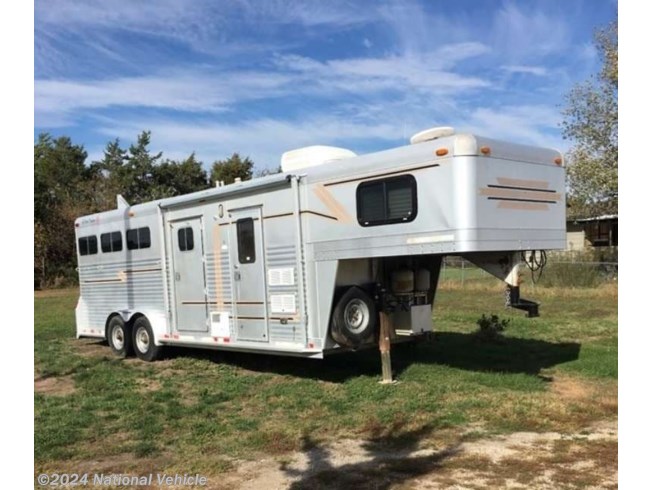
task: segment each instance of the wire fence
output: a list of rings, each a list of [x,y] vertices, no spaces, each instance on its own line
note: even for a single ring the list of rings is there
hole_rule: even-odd
[[[606,283],[615,283],[618,279],[618,260],[596,260],[600,258],[617,258],[616,252],[604,253],[602,257],[599,252],[593,250],[585,253],[571,252],[557,252],[548,254],[546,264],[543,270],[531,272],[525,263],[522,268],[523,280],[526,284],[536,284],[542,287],[596,287]],[[440,280],[443,284],[460,287],[475,287],[483,285],[490,287],[497,284],[498,279],[494,276],[461,257],[449,256],[444,259],[440,275]]]

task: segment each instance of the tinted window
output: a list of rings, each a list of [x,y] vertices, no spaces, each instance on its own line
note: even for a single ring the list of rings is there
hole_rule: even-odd
[[[78,238],[78,247],[80,255],[88,255],[97,254],[98,249],[97,246],[97,237],[93,235],[92,236],[82,237]]]
[[[127,230],[126,235],[127,244],[127,248],[130,250],[138,249],[138,231],[137,229],[133,229],[131,230]]]
[[[403,175],[398,177],[361,183],[357,189],[357,212],[359,224],[363,226],[371,226],[405,222],[409,222],[415,219],[417,211],[416,181],[412,175]]]
[[[107,233],[101,235],[101,248],[103,253],[117,252],[122,250],[122,235],[120,231],[115,232]]]
[[[185,227],[187,228],[182,228],[178,230],[178,243],[180,251],[188,251],[193,250],[194,246],[193,231],[191,227]]]
[[[150,233],[149,227],[144,227],[142,228],[127,230],[126,236],[127,244],[127,248],[130,250],[147,248],[151,246]]]
[[[252,218],[245,218],[237,221],[237,230],[238,252],[239,262],[242,264],[255,262],[256,258],[255,253],[255,247],[254,226]]]

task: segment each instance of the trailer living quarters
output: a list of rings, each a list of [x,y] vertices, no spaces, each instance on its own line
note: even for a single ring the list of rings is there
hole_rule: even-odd
[[[508,143],[468,134],[457,134],[450,128],[436,128],[414,135],[410,145],[359,156],[347,150],[327,147],[310,147],[286,153],[282,159],[282,173],[171,198],[131,206],[119,197],[116,209],[76,219],[80,294],[76,310],[77,337],[106,338],[117,355],[134,352],[144,360],[155,360],[164,345],[175,345],[322,358],[328,352],[356,348],[372,342],[378,334],[379,312],[385,312],[399,335],[418,336],[432,331],[432,312],[443,256],[461,255],[507,283],[507,303],[537,315],[537,304],[519,298],[519,265],[523,251],[565,248],[565,177],[560,152]]]

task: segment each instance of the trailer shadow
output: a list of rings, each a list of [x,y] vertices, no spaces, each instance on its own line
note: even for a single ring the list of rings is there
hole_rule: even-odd
[[[433,430],[427,425],[405,432],[400,424],[391,424],[365,441],[341,441],[340,444],[352,444],[347,450],[348,457],[344,459],[337,454],[344,448],[317,445],[309,435],[302,439],[303,469],[299,469],[289,463],[281,463],[280,470],[293,481],[288,488],[293,490],[354,488],[361,489],[389,489],[415,478],[442,469],[444,462],[461,452],[461,443],[455,443],[439,451],[420,448],[420,441]]]
[[[551,342],[542,340],[512,337],[503,337],[493,342],[481,342],[476,335],[456,332],[439,332],[430,342],[397,344],[392,346],[392,366],[394,375],[399,377],[405,369],[414,364],[443,365],[459,369],[484,372],[522,373],[541,377],[541,370],[578,359],[581,345],[574,342]],[[380,376],[381,370],[380,354],[375,346],[355,352],[346,352],[326,357],[322,360],[224,351],[211,351],[183,348],[172,348],[166,351],[166,358],[191,357],[236,366],[246,370],[315,379],[328,382],[340,383],[360,375]]]

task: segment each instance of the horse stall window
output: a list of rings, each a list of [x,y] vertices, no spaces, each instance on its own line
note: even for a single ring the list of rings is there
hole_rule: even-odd
[[[150,231],[149,227],[142,227],[144,228],[133,229],[127,230],[126,238],[127,240],[127,248],[131,250],[147,248],[151,247]]]
[[[78,243],[79,252],[81,256],[97,254],[98,250],[97,245],[97,238],[94,234],[90,236],[82,237],[79,238]]]
[[[101,234],[101,248],[103,253],[117,252],[122,250],[122,235],[120,231],[113,232]]]

